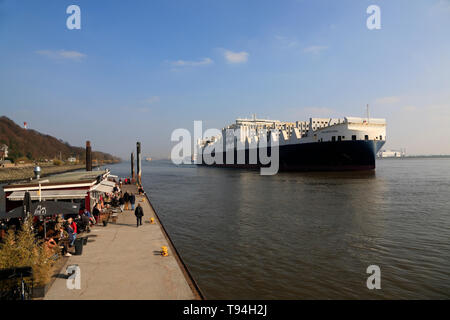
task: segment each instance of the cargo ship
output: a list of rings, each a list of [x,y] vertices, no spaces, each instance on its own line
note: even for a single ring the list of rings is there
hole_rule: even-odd
[[[254,116],[250,119],[237,119],[235,123],[223,128],[220,134],[210,137],[198,140],[194,153],[194,160],[197,165],[237,168],[260,168],[269,165],[263,155],[271,156],[271,147],[275,145],[278,149],[277,155],[280,171],[336,171],[369,170],[375,169],[375,162],[377,153],[386,142],[386,119],[352,117],[336,118],[311,118],[307,121],[285,122],[276,120],[258,119]]]

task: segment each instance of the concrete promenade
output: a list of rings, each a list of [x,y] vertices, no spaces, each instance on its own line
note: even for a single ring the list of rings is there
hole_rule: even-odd
[[[167,300],[184,299],[188,300],[201,298],[179,260],[164,233],[163,229],[155,215],[145,196],[138,196],[136,185],[123,185],[123,191],[133,192],[136,196],[136,207],[139,202],[144,209],[143,225],[137,228],[134,211],[126,210],[120,213],[116,224],[110,222],[106,227],[100,226],[94,227],[89,235],[88,245],[84,246],[82,255],[70,257],[51,287],[45,296],[45,300],[133,299],[150,299]],[[67,266],[77,264],[81,271],[81,289],[68,289],[66,285],[66,278],[64,274]],[[168,246],[170,255],[166,258],[159,254],[162,246]],[[150,224],[150,217],[155,217],[155,224]]]

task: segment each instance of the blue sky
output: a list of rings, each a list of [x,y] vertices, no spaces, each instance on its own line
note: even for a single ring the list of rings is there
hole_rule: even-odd
[[[145,154],[157,157],[168,157],[171,148],[170,135],[175,128],[193,129],[193,120],[204,120],[204,127],[222,127],[241,117],[255,113],[260,117],[291,121],[307,119],[311,116],[364,116],[366,103],[371,104],[371,116],[387,118],[388,124],[388,148],[406,148],[409,154],[450,154],[450,0],[370,0],[279,0],[99,1],[26,1],[0,0],[0,113],[20,123],[27,121],[31,128],[56,136],[75,145],[84,145],[85,140],[91,140],[94,148],[127,158],[137,140],[142,141]],[[76,3],[81,9],[81,30],[68,30],[66,26],[66,7]],[[367,7],[373,3],[381,7],[381,30],[367,30]]]

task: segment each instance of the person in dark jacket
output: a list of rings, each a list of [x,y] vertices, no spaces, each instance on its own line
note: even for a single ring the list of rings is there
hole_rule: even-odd
[[[99,220],[100,214],[99,205],[97,202],[94,206],[93,212],[92,213],[96,221],[96,224]]]
[[[123,197],[121,196],[119,199],[119,206],[122,213],[123,211],[125,202]]]
[[[124,192],[126,193],[123,196],[123,198],[125,202],[125,210],[128,210],[129,208],[129,196],[128,192]]]
[[[139,227],[139,225],[142,225],[142,220],[143,214],[144,216],[143,210],[140,204],[139,203],[135,210],[135,214],[137,221],[137,227]]]
[[[134,194],[132,193],[131,193],[129,198],[131,206],[131,210],[134,210],[135,208],[135,201],[136,199]]]

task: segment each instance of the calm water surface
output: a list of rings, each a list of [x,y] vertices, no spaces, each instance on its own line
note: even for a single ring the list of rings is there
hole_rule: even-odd
[[[404,159],[378,161],[376,173],[280,173],[274,176],[261,176],[255,171],[184,166],[177,167],[169,162],[159,161],[143,164],[143,184],[153,204],[176,246],[197,282],[208,299],[326,299],[393,298],[397,299],[426,298],[450,298],[450,159]],[[381,268],[381,290],[368,290],[366,268],[374,264]],[[111,171],[123,176],[129,176],[129,163],[113,165]]]

